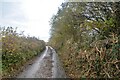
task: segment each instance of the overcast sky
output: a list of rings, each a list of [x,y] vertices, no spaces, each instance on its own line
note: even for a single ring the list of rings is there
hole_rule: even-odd
[[[1,23],[0,24],[2,26],[7,26],[18,27],[18,30],[21,31],[25,31],[26,36],[27,35],[29,34],[29,35],[38,37],[43,40],[48,41],[48,40],[50,36],[50,27],[49,23],[50,19],[52,16],[52,15],[57,13],[58,8],[62,3],[63,2],[65,1],[63,0],[0,0],[0,22],[3,22]]]

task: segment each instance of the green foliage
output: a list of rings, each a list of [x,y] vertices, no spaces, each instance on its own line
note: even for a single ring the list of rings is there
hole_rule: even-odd
[[[119,78],[120,64],[120,49],[119,38],[118,38],[120,35],[118,31],[119,27],[119,21],[117,17],[120,17],[117,13],[120,12],[118,8],[120,6],[116,7],[115,5],[120,3],[117,3],[91,3],[71,3],[67,2],[62,4],[62,8],[59,9],[57,14],[52,17],[51,22],[51,37],[49,43],[52,46],[57,50],[63,64],[66,72],[69,77],[74,78],[81,78],[79,77],[87,78],[85,77],[91,78],[89,77],[98,78],[115,78],[113,77]],[[118,12],[115,13],[114,14],[116,8]]]
[[[21,69],[19,68],[21,67],[29,60],[35,56],[39,54],[41,54],[39,53],[45,49],[45,42],[42,40],[40,40],[34,37],[27,37],[22,35],[24,34],[19,35],[16,31],[16,28],[15,30],[11,27],[6,27],[8,28],[3,27],[1,30],[2,34],[1,32],[2,37],[3,35],[2,40],[2,73],[4,78],[5,76],[8,77],[13,76],[13,74],[14,74]]]

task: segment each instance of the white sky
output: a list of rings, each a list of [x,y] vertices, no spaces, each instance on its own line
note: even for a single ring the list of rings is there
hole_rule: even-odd
[[[52,15],[57,13],[58,8],[62,3],[63,2],[65,1],[63,0],[0,0],[0,22],[3,22],[1,23],[0,24],[2,26],[7,26],[18,27],[18,30],[21,31],[25,31],[26,36],[27,35],[29,34],[30,36],[34,36],[38,37],[43,40],[48,41],[48,40],[50,36],[49,32],[50,28],[49,22],[51,17],[52,17]]]

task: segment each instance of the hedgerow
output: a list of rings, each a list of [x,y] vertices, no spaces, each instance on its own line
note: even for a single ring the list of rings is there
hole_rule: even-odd
[[[24,34],[21,34],[17,33],[16,29],[14,29],[11,27],[6,27],[8,28],[3,27],[1,28],[2,42],[2,76],[5,77],[12,77],[15,73],[19,71],[22,66],[24,66],[24,64],[34,57],[40,54],[45,48],[45,42],[42,40],[37,39],[36,37],[24,36]]]
[[[118,78],[116,79],[120,78],[120,14],[120,2],[98,2],[100,3],[94,2],[87,3],[81,2],[73,2],[75,3],[69,2],[63,2],[56,15],[54,15],[51,19],[51,36],[48,44],[55,48],[58,53],[60,57],[60,59],[63,63],[64,68],[68,77],[73,78]]]

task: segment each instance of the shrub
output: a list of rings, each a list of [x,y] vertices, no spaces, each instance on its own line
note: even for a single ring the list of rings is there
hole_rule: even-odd
[[[6,77],[10,76],[9,77],[11,76],[18,71],[19,71],[20,67],[21,66],[22,66],[29,60],[35,56],[37,56],[42,51],[45,49],[45,42],[42,40],[40,40],[34,37],[27,37],[22,34],[23,35],[19,35],[12,27],[7,27],[9,28],[4,29],[6,28],[3,28],[2,33],[1,33],[3,37],[2,38],[2,69],[3,73],[2,71],[3,76],[8,76]]]

